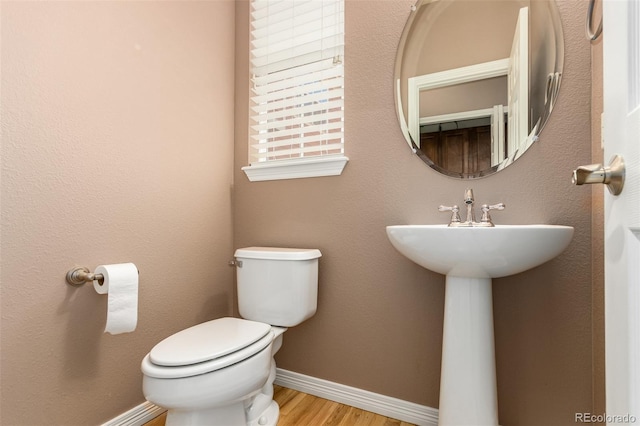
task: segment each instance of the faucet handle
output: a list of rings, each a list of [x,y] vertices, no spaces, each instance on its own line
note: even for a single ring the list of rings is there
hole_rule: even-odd
[[[451,211],[452,213],[450,225],[454,223],[460,223],[461,219],[459,215],[459,206],[455,205],[451,207],[441,205],[437,208],[440,212]]]
[[[500,203],[492,205],[483,204],[481,207],[482,214],[481,218],[480,223],[485,224],[489,226],[494,226],[491,219],[490,214],[489,215],[490,210],[504,210],[506,206],[505,205],[504,203]]]

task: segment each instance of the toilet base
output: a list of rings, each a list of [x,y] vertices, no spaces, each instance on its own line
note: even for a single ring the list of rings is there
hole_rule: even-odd
[[[243,426],[247,424],[242,403],[229,405],[225,407],[219,407],[210,409],[194,410],[187,411],[171,409],[168,410],[165,426],[195,426],[214,425]]]
[[[279,407],[275,401],[271,401],[268,407],[253,421],[247,422],[242,403],[220,408],[207,410],[191,411],[169,410],[166,421],[166,426],[202,426],[206,425],[245,426],[276,426],[279,418]]]
[[[276,426],[279,418],[279,407],[273,399],[274,392],[273,385],[276,374],[276,368],[275,361],[271,358],[268,378],[261,391],[251,398],[220,407],[196,410],[181,410],[169,409],[165,426]],[[281,343],[282,338],[281,334],[275,339]]]
[[[279,407],[275,401],[272,401],[265,411],[255,420],[248,423],[248,426],[276,426],[279,418]]]

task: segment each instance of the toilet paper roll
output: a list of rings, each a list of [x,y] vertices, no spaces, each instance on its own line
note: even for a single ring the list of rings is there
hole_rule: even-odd
[[[104,277],[104,282],[100,286],[97,280],[93,282],[96,292],[103,294],[108,294],[108,299],[107,318],[105,332],[116,334],[135,331],[137,323],[138,295],[138,268],[132,263],[120,263],[122,264],[100,265],[95,270],[95,274],[102,274]]]

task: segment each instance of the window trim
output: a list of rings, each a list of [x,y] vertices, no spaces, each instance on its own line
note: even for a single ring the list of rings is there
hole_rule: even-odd
[[[242,168],[250,182],[316,177],[337,176],[341,174],[349,159],[345,155],[335,155],[295,158],[295,159],[256,163]]]

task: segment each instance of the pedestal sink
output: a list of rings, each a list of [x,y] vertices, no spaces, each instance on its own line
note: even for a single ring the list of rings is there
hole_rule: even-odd
[[[553,225],[498,225],[494,227],[448,227],[444,225],[400,225],[386,227],[388,237],[394,247],[407,258],[428,269],[446,275],[445,312],[443,338],[439,415],[439,425],[454,426],[498,426],[498,413],[496,383],[491,279],[519,273],[540,265],[559,255],[568,246],[573,234],[573,227]]]

